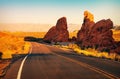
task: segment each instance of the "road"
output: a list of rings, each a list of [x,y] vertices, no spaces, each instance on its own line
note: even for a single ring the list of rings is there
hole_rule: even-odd
[[[18,60],[12,64],[6,74],[3,78],[4,79],[120,79],[120,62],[117,62],[109,60],[97,58],[92,57],[88,57],[81,55],[79,55],[71,51],[68,51],[64,50],[51,46],[43,44],[37,43],[30,43],[32,44],[32,48],[31,49],[30,54],[25,57]]]

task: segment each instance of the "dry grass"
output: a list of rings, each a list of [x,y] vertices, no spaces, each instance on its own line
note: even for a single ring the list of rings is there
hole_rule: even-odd
[[[15,54],[26,53],[29,51],[30,44],[29,43],[24,41],[24,37],[29,36],[35,37],[38,38],[43,38],[46,33],[47,32],[3,32],[5,33],[0,32],[0,52],[3,52],[3,54],[2,58],[11,58],[11,54]],[[72,49],[77,52],[80,53],[84,53],[86,55],[90,55],[98,57],[104,57],[114,59],[116,57],[120,58],[119,57],[118,55],[111,54],[105,53],[107,52],[102,52],[102,53],[95,50],[96,49],[91,49],[81,50],[78,46],[74,45],[73,45]],[[116,41],[120,41],[120,30],[112,30],[113,32],[113,37]],[[73,32],[70,32],[69,34],[70,36],[68,37],[72,38],[74,36],[76,37],[78,31],[77,30]],[[68,46],[68,48],[71,48],[71,46]]]
[[[29,36],[39,38],[43,38],[46,33],[47,32],[0,32],[0,52],[2,52],[3,53],[2,58],[3,59],[11,58],[12,56],[12,54],[24,54],[28,53],[30,45],[30,43],[25,41],[24,42],[24,37]]]
[[[112,30],[113,32],[113,37],[115,40],[116,41],[120,41],[120,30]]]
[[[43,38],[45,36],[46,32],[13,32],[12,35],[19,37],[24,37],[29,36],[39,38]]]
[[[30,45],[30,43],[29,42],[25,42],[24,39],[24,37],[29,36],[39,38],[43,38],[46,33],[47,32],[0,32],[0,52],[2,52],[3,53],[2,58],[5,59],[13,57],[12,56],[12,54],[24,54],[28,53]]]
[[[11,58],[12,56],[12,54],[24,54],[28,53],[30,45],[30,43],[26,42],[25,42],[23,37],[18,37],[14,36],[9,33],[10,34],[0,37],[0,52],[2,52],[3,53],[2,58],[3,59]]]
[[[120,61],[120,55],[119,55],[115,53],[110,53],[110,54],[107,52],[101,52],[94,49],[90,48],[83,50],[78,46],[75,44],[69,44],[68,48],[69,48],[73,49],[76,53],[81,54],[83,54],[87,56],[91,56],[95,57],[106,58],[114,60],[116,60],[116,59]]]
[[[83,54],[87,56],[101,57],[112,59],[115,60],[115,59],[119,59],[120,62],[120,55],[119,55],[115,53],[110,53],[110,54],[106,52],[100,52],[94,49],[88,48],[90,49],[80,50],[82,49],[75,44],[71,44],[67,47],[70,48],[71,48],[76,52],[80,54]],[[112,30],[113,32],[113,37],[115,40],[116,41],[120,41],[120,30]],[[77,31],[72,32],[70,34],[70,38],[74,36],[76,37]]]
[[[77,34],[78,30],[76,30],[74,31],[69,33],[69,38],[76,37],[77,37]]]

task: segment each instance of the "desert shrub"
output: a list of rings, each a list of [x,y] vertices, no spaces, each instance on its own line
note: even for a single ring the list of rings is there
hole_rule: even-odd
[[[28,41],[38,41],[38,39],[34,37],[28,36],[23,38],[25,39],[23,40]]]
[[[83,46],[82,45],[81,50],[85,50],[85,47]],[[86,47],[86,49],[87,49],[87,48]]]
[[[1,51],[0,53],[0,61],[2,58],[3,53]]]
[[[55,45],[60,45],[59,42],[55,42],[54,46]]]
[[[44,40],[45,43],[49,43],[50,45],[51,41],[48,40]]]
[[[32,37],[39,38],[43,38],[45,36],[46,32],[12,32],[12,35],[16,36],[25,37],[29,36]]]
[[[101,51],[103,52],[108,52],[109,54],[110,50],[111,49],[106,48]]]
[[[25,52],[26,50],[28,53],[29,49],[30,48],[26,48],[26,44],[27,44],[24,40],[24,38],[14,36],[10,35],[6,35],[8,36],[4,36],[0,38],[0,49],[3,54],[2,57],[4,59],[11,58],[12,56],[12,54],[20,54]],[[30,47],[30,44],[29,45]]]
[[[72,43],[67,46],[72,49],[78,48],[80,47],[76,44],[72,44]]]
[[[95,46],[95,50],[96,49],[100,46],[96,44]]]
[[[96,48],[87,48],[83,50],[83,49],[76,44],[71,44],[67,47],[73,49],[76,53],[81,54],[88,56],[96,57],[103,58],[112,59],[113,60],[120,61],[120,55],[119,55],[115,53],[109,53],[110,50],[108,49],[103,49],[105,50],[101,52],[96,50]]]

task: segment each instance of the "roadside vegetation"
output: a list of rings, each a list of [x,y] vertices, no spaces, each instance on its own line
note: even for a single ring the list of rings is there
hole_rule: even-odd
[[[28,52],[29,51],[30,43],[23,40],[26,40],[23,38],[27,37],[25,38],[32,37],[39,38],[43,38],[46,33],[47,32],[3,32],[7,34],[8,35],[4,35],[0,37],[0,52],[2,53],[0,57],[4,59],[5,58],[11,58],[11,54],[23,54]],[[82,50],[80,47],[73,43],[74,44],[70,44],[67,46],[63,46],[64,48],[68,48],[72,49],[76,52],[80,54],[83,54],[89,56],[99,57],[111,59],[118,60],[120,59],[120,56],[114,53],[102,52],[100,52],[94,49],[90,48]],[[116,41],[120,41],[120,30],[114,30],[113,28],[112,32],[113,30],[113,37],[115,40]],[[69,33],[70,37],[68,38],[76,37],[78,30],[76,30],[74,31]]]
[[[120,30],[112,30],[113,32],[113,37],[115,40],[116,41],[120,41]]]
[[[27,36],[38,38],[43,38],[46,33],[47,32],[12,32],[13,35],[17,37],[29,37]]]
[[[58,43],[57,47],[63,47],[61,48],[71,49],[77,53],[80,54],[87,56],[97,57],[101,58],[105,58],[113,60],[120,61],[120,55],[113,52],[113,53],[106,52],[102,52],[98,51],[94,48],[88,48],[87,50],[87,48],[83,50],[83,49],[78,46],[77,44],[71,43],[70,44],[65,46],[63,45],[59,45]],[[120,41],[120,30],[118,30],[112,29],[113,33],[113,37],[115,41]],[[76,37],[78,31],[76,30],[74,31],[69,33],[70,36],[69,37],[71,38],[75,36]]]
[[[9,66],[10,62],[11,64],[11,59],[14,53],[15,54],[27,54],[29,52],[30,44],[29,42],[24,41],[24,37],[15,36],[13,33],[9,32],[0,32],[0,77],[4,76],[6,71]]]
[[[12,54],[24,54],[28,53],[30,45],[30,43],[29,42],[25,42],[23,37],[17,37],[9,33],[10,34],[0,32],[1,36],[0,34],[0,51],[2,54],[1,55],[1,59],[8,59],[12,57]]]
[[[78,30],[74,30],[74,31],[69,33],[69,38],[76,37],[77,37]]]
[[[88,56],[96,57],[103,58],[112,59],[113,60],[120,61],[120,55],[119,55],[115,53],[101,52],[91,48],[85,49],[84,50],[80,48],[80,47],[75,44],[69,44],[68,48],[73,49],[76,53],[81,54]]]
[[[78,54],[87,56],[92,57],[96,57],[100,58],[109,59],[117,61],[120,61],[120,55],[115,53],[102,52],[98,51],[94,48],[95,49],[91,48],[86,49],[88,48],[84,49],[80,48],[77,44],[71,43],[69,45],[63,46],[65,45],[61,45],[57,44],[59,45],[53,45],[56,47],[64,49],[63,50],[67,49],[71,49],[76,53]]]

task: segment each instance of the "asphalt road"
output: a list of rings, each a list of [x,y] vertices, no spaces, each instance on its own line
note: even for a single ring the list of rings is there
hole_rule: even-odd
[[[54,47],[38,43],[30,43],[32,44],[32,48],[31,49],[30,54],[25,57],[18,60],[12,64],[6,74],[3,78],[4,79],[120,79],[120,62],[117,62],[109,60],[97,58],[92,57],[88,57],[81,55],[76,54],[76,53],[64,50]]]

